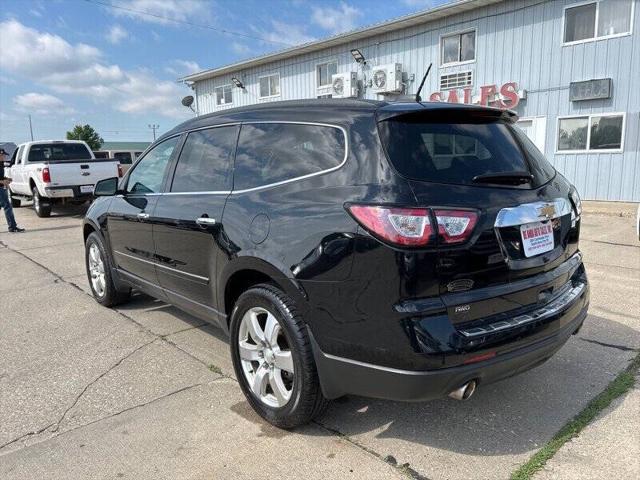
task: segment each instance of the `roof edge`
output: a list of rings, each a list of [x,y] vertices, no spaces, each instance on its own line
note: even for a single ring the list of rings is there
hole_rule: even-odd
[[[195,82],[217,77],[229,73],[304,54],[362,39],[390,31],[413,26],[439,19],[450,14],[461,13],[488,5],[505,1],[503,0],[458,0],[452,3],[445,4],[429,9],[399,17],[393,19],[314,41],[237,62],[220,67],[205,70],[178,78],[178,82]]]

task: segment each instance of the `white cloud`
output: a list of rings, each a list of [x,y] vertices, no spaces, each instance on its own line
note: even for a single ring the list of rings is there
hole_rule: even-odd
[[[116,5],[123,8],[108,8],[108,11],[115,16],[133,18],[141,21],[165,25],[170,24],[176,24],[168,19],[186,21],[210,19],[210,3],[202,0],[129,0],[124,2],[120,0]]]
[[[106,38],[110,43],[115,44],[119,44],[123,40],[129,36],[128,32],[124,28],[119,25],[113,25],[109,30],[107,34],[106,33]]]
[[[14,97],[14,102],[18,110],[42,115],[57,114],[68,114],[75,111],[59,98],[49,94],[31,92]]]
[[[186,93],[185,88],[173,82],[155,78],[150,72],[135,70],[126,70],[115,64],[109,64],[103,61],[102,53],[94,47],[83,44],[71,44],[59,36],[37,31],[27,27],[15,20],[0,21],[0,30],[7,38],[12,38],[12,49],[6,49],[0,57],[0,69],[19,77],[26,78],[34,82],[45,86],[56,92],[85,96],[96,102],[109,102],[110,106],[120,111],[134,113],[158,114],[171,117],[184,118],[189,115],[188,110],[181,106],[180,100]],[[16,101],[17,106],[26,108],[26,102],[38,100],[34,97],[26,97]],[[49,104],[40,108],[52,110],[55,105]],[[195,62],[186,62],[191,67],[196,66]],[[46,99],[50,102],[56,97]]]
[[[439,1],[433,0],[402,0],[403,4],[410,7],[414,7],[418,9],[428,9],[433,7],[439,4],[445,3],[451,0],[437,0]]]
[[[276,20],[271,20],[271,30],[263,30],[256,27],[251,27],[254,32],[260,37],[267,41],[282,44],[290,45],[292,46],[307,43],[316,39],[308,34],[307,35],[306,28],[302,25],[290,24]]]
[[[178,85],[173,82],[159,80],[144,72],[136,72],[128,75],[127,82],[120,86],[119,90],[124,93],[116,103],[116,109],[122,112],[129,113],[156,112],[167,117],[184,118],[190,116],[189,111],[181,105],[180,101],[187,93],[181,89]]]
[[[165,71],[170,74],[176,76],[182,76],[187,75],[198,72],[204,70],[197,62],[193,61],[177,59],[171,62],[166,68],[165,66]]]
[[[313,7],[312,20],[317,25],[333,34],[336,34],[352,30],[356,27],[356,21],[358,17],[362,16],[362,12],[356,8],[349,5],[347,3],[341,2],[338,8],[328,7]]]
[[[231,47],[234,53],[241,55],[248,55],[251,50],[248,46],[242,43],[233,41],[235,42],[232,42]]]
[[[42,33],[23,25],[14,18],[0,23],[0,30],[4,39],[11,39],[11,48],[4,49],[0,58],[0,68],[27,76],[31,76],[42,79],[47,77],[50,73],[63,71],[71,73],[82,70],[100,59],[101,55],[100,51],[94,47],[80,43],[73,46],[59,36],[46,33]]]

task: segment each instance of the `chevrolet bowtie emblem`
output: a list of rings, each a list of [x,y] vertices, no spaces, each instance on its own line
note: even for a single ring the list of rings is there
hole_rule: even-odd
[[[553,218],[555,216],[556,212],[555,206],[552,204],[545,204],[545,205],[541,207],[538,209],[538,213],[539,217],[549,219]]]

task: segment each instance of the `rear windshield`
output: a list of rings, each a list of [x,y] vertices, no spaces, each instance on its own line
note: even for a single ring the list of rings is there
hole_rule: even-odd
[[[74,143],[52,143],[50,144],[40,144],[32,145],[29,152],[28,161],[33,162],[55,160],[92,160],[91,153],[84,144]]]
[[[510,124],[491,118],[476,118],[462,120],[470,123],[425,121],[421,118],[406,116],[401,118],[397,117],[380,122],[380,134],[389,157],[396,169],[404,176],[418,180],[442,183],[461,184],[473,184],[473,178],[479,175],[498,173],[529,172],[534,175],[534,184],[546,183],[554,174],[553,169],[530,141],[525,147],[515,130]],[[542,159],[544,166],[532,165],[540,160],[527,152],[531,147]]]

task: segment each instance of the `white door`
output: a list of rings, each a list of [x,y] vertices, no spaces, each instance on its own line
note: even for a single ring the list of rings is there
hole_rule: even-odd
[[[546,117],[541,116],[539,117],[527,117],[519,119],[517,124],[519,126],[543,154],[545,151],[546,125]]]

